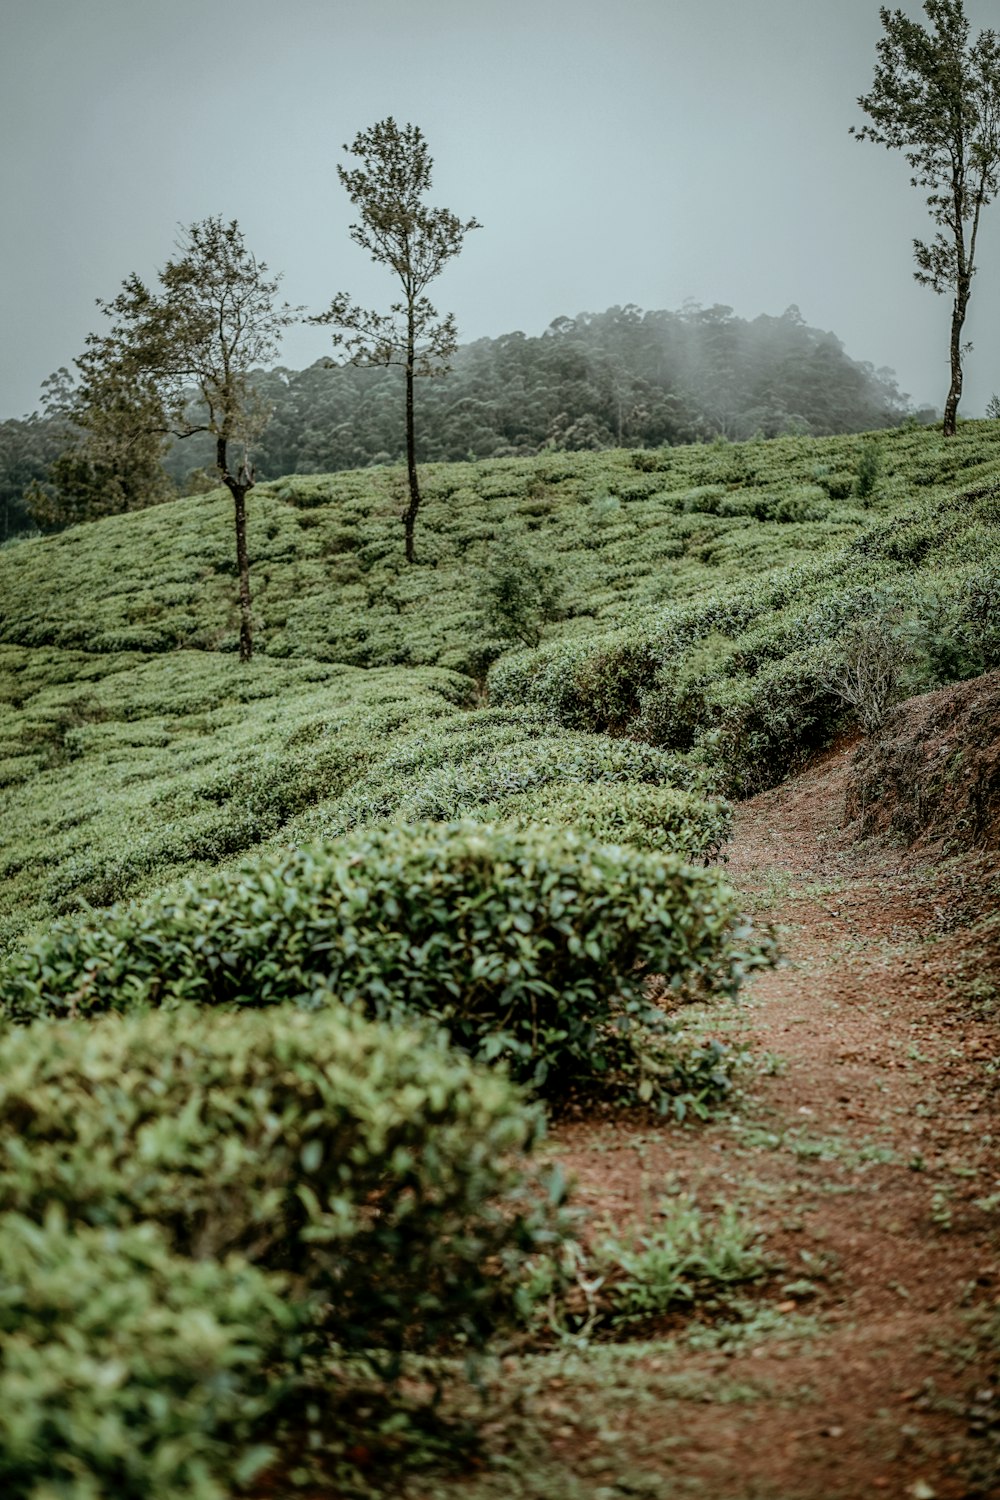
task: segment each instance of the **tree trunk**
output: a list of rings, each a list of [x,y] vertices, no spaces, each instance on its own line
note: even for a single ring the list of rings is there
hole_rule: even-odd
[[[950,355],[951,380],[943,416],[943,435],[947,437],[955,435],[957,428],[957,412],[962,393],[963,383],[961,334],[966,316],[971,288],[969,278],[960,278],[956,291],[951,320]]]
[[[253,652],[251,602],[248,553],[246,535],[246,512],[245,497],[254,484],[253,473],[242,467],[238,476],[232,476],[228,470],[227,459],[227,440],[220,437],[217,441],[217,465],[224,481],[234,500],[234,513],[240,613],[239,656],[241,663],[250,662]]]
[[[242,663],[250,662],[252,656],[252,622],[248,556],[246,538],[246,518],[245,497],[248,487],[236,483],[231,488],[234,500],[237,558],[239,581],[240,633],[239,656]]]
[[[412,307],[409,320],[407,358],[405,370],[406,392],[406,437],[409,502],[404,514],[405,554],[408,563],[415,563],[414,540],[415,523],[421,501],[418,480],[415,449],[414,392],[414,352],[415,334]]]

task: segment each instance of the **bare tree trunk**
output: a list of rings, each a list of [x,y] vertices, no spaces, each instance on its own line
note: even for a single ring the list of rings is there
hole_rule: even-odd
[[[971,280],[967,277],[960,277],[957,285],[951,320],[950,355],[951,380],[943,417],[943,436],[955,436],[957,428],[957,412],[963,389],[962,349],[961,337],[971,292]]]
[[[230,474],[227,463],[227,440],[221,436],[217,440],[217,465],[224,481],[234,500],[234,513],[240,613],[239,656],[241,663],[250,662],[253,653],[251,599],[249,576],[249,564],[246,534],[246,512],[245,497],[254,484],[253,472],[242,466],[239,475],[235,477]]]
[[[246,538],[246,513],[245,502],[246,488],[238,483],[231,487],[234,500],[237,558],[239,582],[240,626],[239,658],[243,664],[252,659],[252,622],[248,556]]]
[[[404,517],[405,555],[408,563],[415,563],[414,538],[415,523],[421,502],[415,452],[414,383],[415,332],[412,308],[409,319],[407,357],[405,370],[406,392],[406,436],[409,501]]]

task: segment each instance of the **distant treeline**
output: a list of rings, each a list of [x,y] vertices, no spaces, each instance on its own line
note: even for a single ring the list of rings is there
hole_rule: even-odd
[[[448,375],[418,383],[418,457],[425,462],[530,455],[547,448],[575,450],[676,445],[724,437],[734,441],[792,433],[822,436],[897,426],[913,412],[892,371],[850,359],[835,335],[809,327],[794,306],[778,317],[739,318],[728,306],[645,312],[633,306],[556,320],[537,338],[518,332],[461,346]],[[260,371],[255,385],[274,413],[253,454],[258,478],[396,463],[404,457],[404,438],[399,370],[329,366],[321,360],[304,371]],[[36,416],[0,424],[0,539],[32,526],[29,486],[50,480],[50,465],[66,447],[66,428],[56,419]],[[166,471],[181,491],[209,481],[214,456],[209,441],[197,437],[175,444],[165,456]]]

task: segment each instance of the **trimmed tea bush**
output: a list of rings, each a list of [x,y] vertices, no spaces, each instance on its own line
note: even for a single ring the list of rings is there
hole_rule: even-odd
[[[626,843],[646,851],[681,854],[688,859],[702,859],[706,863],[717,856],[732,834],[732,805],[720,799],[705,800],[693,794],[668,787],[601,783],[582,785],[563,783],[535,792],[515,796],[484,810],[484,817],[496,816],[525,823],[575,828],[578,832],[607,843]]]
[[[706,778],[700,767],[668,752],[632,740],[612,739],[560,728],[529,709],[485,709],[422,728],[401,738],[383,759],[336,801],[294,824],[297,833],[326,837],[380,821],[414,822],[472,817],[485,822],[504,819],[507,799],[543,788],[595,783],[680,786],[700,790]]]
[[[712,691],[712,726],[703,737],[703,743],[727,766],[727,789],[735,796],[751,796],[774,785],[828,743],[844,721],[844,704],[829,685],[831,651],[823,646],[790,652],[783,660],[765,668],[754,678],[725,680]]]
[[[222,1500],[266,1462],[267,1450],[248,1446],[256,1427],[286,1389],[272,1368],[295,1333],[296,1314],[284,1303],[284,1281],[237,1259],[197,1262],[171,1254],[160,1231],[151,1224],[123,1229],[68,1228],[63,1214],[53,1207],[42,1225],[12,1213],[0,1217],[0,1493],[12,1500]]]
[[[180,1001],[257,1007],[288,999],[313,1007],[338,998],[380,1017],[418,1011],[446,1027],[455,1042],[476,1055],[507,1058],[514,1075],[556,1092],[567,1083],[626,1066],[635,1055],[636,1025],[656,1025],[661,1016],[643,997],[643,976],[655,972],[671,987],[736,992],[747,967],[771,960],[770,944],[753,935],[739,914],[737,898],[714,871],[689,867],[680,858],[603,845],[570,831],[457,824],[382,828],[186,883],[173,895],[104,914],[93,925],[59,923],[37,945],[0,968],[0,1000],[9,1019],[89,1013]]]
[[[238,1252],[263,1268],[294,1273],[297,1297],[321,1293],[324,1326],[340,1345],[395,1350],[431,1346],[444,1335],[480,1342],[500,1315],[508,1289],[502,1267],[543,1234],[547,1220],[524,1180],[519,1158],[538,1133],[539,1117],[504,1075],[482,1070],[443,1043],[406,1029],[377,1026],[336,1007],[315,1015],[284,1007],[260,1013],[207,1014],[190,1008],[77,1024],[35,1026],[6,1035],[0,1048],[0,1210],[39,1218],[55,1204],[75,1223],[123,1228],[146,1219],[161,1226],[171,1251],[206,1260]]]

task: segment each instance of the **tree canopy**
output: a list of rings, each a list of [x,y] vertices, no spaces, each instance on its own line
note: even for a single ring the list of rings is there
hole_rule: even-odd
[[[963,332],[975,272],[981,214],[995,196],[1000,182],[1000,43],[994,30],[985,30],[973,44],[962,0],[924,0],[923,9],[930,25],[927,29],[900,10],[879,9],[883,35],[876,45],[877,61],[872,89],[857,100],[870,122],[851,131],[857,138],[902,151],[911,170],[911,185],[927,190],[926,205],[936,229],[931,240],[913,240],[916,280],[939,294],[953,296],[949,353],[951,378],[944,410],[943,433],[953,436],[962,389]]]
[[[312,321],[334,327],[334,345],[343,348],[349,363],[365,366],[401,366],[405,381],[405,434],[409,501],[404,517],[406,559],[414,562],[414,529],[420,503],[414,407],[414,377],[444,374],[457,347],[457,331],[453,315],[440,316],[426,294],[428,286],[461,249],[466,233],[480,226],[474,218],[464,222],[448,209],[430,207],[423,201],[431,186],[433,162],[421,129],[409,123],[401,128],[391,116],[358,134],[348,151],[359,164],[349,168],[338,165],[338,176],[360,217],[350,228],[350,237],[377,263],[391,269],[401,294],[386,314],[362,308],[339,292],[328,310]]]
[[[189,226],[178,245],[178,254],[158,273],[159,289],[151,290],[133,274],[112,301],[98,304],[111,321],[110,330],[91,335],[77,364],[82,379],[76,409],[119,450],[125,452],[145,435],[158,434],[184,439],[206,433],[213,443],[215,468],[233,497],[239,589],[239,646],[241,661],[252,655],[252,627],[245,513],[245,497],[256,481],[250,447],[268,422],[269,406],[255,388],[251,372],[276,358],[282,329],[292,321],[296,310],[275,301],[279,282],[247,247],[238,223],[215,216]],[[235,462],[230,447],[239,447],[240,458]]]

